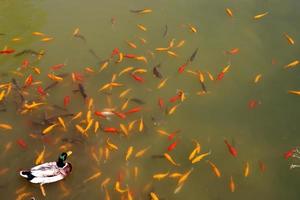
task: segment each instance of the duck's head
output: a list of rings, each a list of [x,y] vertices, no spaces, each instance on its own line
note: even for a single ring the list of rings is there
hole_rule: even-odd
[[[58,158],[57,165],[58,167],[63,168],[65,165],[64,161],[66,161],[67,157],[71,155],[72,153],[72,151],[67,151],[69,152],[65,152],[61,153],[61,154]]]

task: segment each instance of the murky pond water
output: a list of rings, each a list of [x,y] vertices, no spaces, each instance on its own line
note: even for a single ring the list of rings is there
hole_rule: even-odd
[[[299,186],[300,168],[290,169],[290,165],[300,163],[295,157],[284,158],[284,153],[298,146],[300,126],[298,122],[300,97],[290,94],[289,90],[300,90],[299,73],[296,61],[292,67],[283,67],[299,59],[300,46],[299,1],[295,0],[279,1],[235,0],[213,1],[206,0],[138,1],[65,0],[61,1],[2,0],[0,6],[0,48],[4,51],[0,55],[0,95],[5,94],[0,103],[0,123],[12,126],[12,130],[2,125],[0,137],[1,150],[0,161],[0,199],[29,199],[33,196],[37,199],[113,199],[156,199],[149,194],[155,194],[161,199],[208,199],[251,199],[255,198],[296,200],[300,198]],[[73,165],[72,173],[61,182],[45,185],[46,197],[42,196],[39,185],[30,183],[19,175],[19,170],[31,168],[45,147],[44,162],[55,161],[61,152],[70,150],[74,153],[66,160]],[[211,151],[209,155],[194,164],[189,159],[190,153],[196,148],[195,141],[199,142],[201,149],[196,156]],[[230,154],[224,140],[228,141],[238,152],[236,158]],[[222,177],[217,177],[207,160],[211,161],[220,171]],[[157,69],[162,76],[161,80],[153,75],[153,67],[158,65]],[[108,118],[103,117],[105,108],[115,109]],[[32,109],[26,109],[33,101],[44,104]],[[168,172],[165,178],[157,180],[152,175]],[[78,88],[78,84],[83,85],[87,98],[84,99]],[[168,153],[178,165],[174,165],[164,157],[164,153]],[[53,124],[58,124],[46,134],[41,132]],[[86,128],[90,122],[91,128],[81,133],[78,127]],[[119,76],[120,71],[128,67],[134,68]],[[136,153],[146,148],[145,154],[137,158]],[[249,175],[245,177],[245,166],[249,162]],[[65,122],[66,130],[58,120],[59,116]],[[108,127],[117,129],[117,133],[109,133]],[[231,176],[235,185],[235,192],[230,185]],[[179,73],[179,67],[186,63],[183,72]],[[107,83],[111,84],[102,91],[98,90]],[[80,111],[82,117],[71,120]],[[129,147],[133,147],[132,156],[127,153]],[[116,47],[120,52],[110,56]],[[132,112],[131,108],[142,108],[137,112]],[[193,169],[185,181],[183,176]],[[158,85],[165,80],[165,84],[158,90]],[[146,8],[153,12],[141,14]],[[169,47],[164,52],[155,49]],[[119,95],[129,88],[128,94]],[[120,183],[120,190],[116,189],[116,183]],[[164,105],[159,105],[159,99],[164,101]],[[77,27],[80,33],[73,34]],[[195,57],[190,59],[197,48]],[[16,52],[4,53],[11,49]],[[167,149],[172,144],[175,149]],[[120,53],[125,57],[120,60]],[[63,99],[70,98],[70,103]],[[184,40],[184,45],[178,45]],[[99,129],[95,130],[98,122]],[[256,16],[265,13],[262,17]],[[90,110],[91,116],[87,117]]]

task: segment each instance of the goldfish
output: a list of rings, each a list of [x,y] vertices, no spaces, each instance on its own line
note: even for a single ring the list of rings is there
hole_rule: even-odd
[[[136,49],[137,47],[137,45],[129,41],[126,41],[127,44],[132,48]]]
[[[170,51],[168,50],[167,52],[170,56],[177,57],[179,56],[175,53],[176,52]]]
[[[205,157],[211,154],[211,151],[210,151],[206,153],[204,153],[198,156],[191,160],[192,164],[196,163],[200,161]]]
[[[293,155],[296,150],[296,148],[294,148],[284,153],[284,158],[287,159],[293,156]]]
[[[120,72],[119,72],[118,76],[122,76],[121,75],[130,71],[134,69],[134,67],[130,66],[128,67],[127,67]]]
[[[196,27],[190,24],[188,25],[191,32],[196,33],[197,31]]]
[[[168,80],[168,78],[167,78],[163,80],[162,80],[157,87],[157,89],[161,89],[163,86],[164,88],[164,86]]]
[[[87,178],[83,181],[84,184],[99,177],[99,175],[100,177],[102,173],[100,171]]]
[[[12,130],[12,126],[8,124],[0,123],[0,128],[6,130]]]
[[[118,147],[114,144],[109,141],[109,138],[107,138],[106,143],[110,149],[117,150],[118,150]]]
[[[144,128],[144,124],[143,119],[142,117],[140,120],[139,128],[139,132],[142,132]]]
[[[168,51],[169,49],[169,47],[165,48],[166,47],[159,47],[154,50],[159,51]]]
[[[98,130],[100,126],[99,121],[96,121],[94,125],[94,132],[95,134]]]
[[[167,173],[161,173],[155,174],[153,175],[153,179],[157,179],[160,180],[168,176],[169,174],[169,172],[165,172]]]
[[[126,116],[128,114],[137,113],[135,112],[139,112],[143,109],[140,107],[137,107],[133,108],[129,110],[126,112],[125,111]]]
[[[249,176],[250,171],[250,167],[249,162],[246,162],[244,169],[244,176],[247,177]]]
[[[123,53],[120,52],[119,55],[119,59],[115,62],[118,63],[122,62],[124,56]]]
[[[173,113],[176,111],[177,107],[181,104],[178,104],[172,107],[168,110],[168,115],[174,114]]]
[[[129,88],[120,93],[119,98],[122,98],[126,96],[126,95],[133,89]],[[122,110],[124,110],[123,108]]]
[[[141,56],[138,56],[134,57],[135,60],[142,61],[145,63],[147,63],[148,62],[146,58],[147,57]]]
[[[164,107],[164,100],[162,98],[158,98],[158,104],[161,109]]]
[[[181,65],[178,69],[178,73],[183,73],[185,69],[188,64],[189,63],[185,63]]]
[[[229,17],[233,17],[233,13],[231,9],[227,8],[225,10],[227,14]]]
[[[172,178],[178,178],[182,177],[183,174],[174,172],[174,173],[169,174],[169,177]]]
[[[15,52],[15,50],[13,49],[7,49],[5,50],[0,50],[0,54],[11,54]]]
[[[147,31],[147,29],[144,25],[140,24],[137,24],[137,26],[140,30],[145,31]]]
[[[219,169],[217,168],[215,164],[208,160],[207,161],[211,167],[211,168],[214,173],[218,178],[221,177],[221,173]]]
[[[40,32],[32,32],[32,35],[37,36],[46,36],[44,33]]]
[[[187,179],[193,170],[193,168],[191,168],[191,169],[182,175],[179,179],[177,183],[177,185],[180,185],[184,183]]]
[[[164,157],[172,164],[176,166],[180,166],[180,164],[176,163],[172,157],[167,153],[164,153]]]
[[[47,37],[43,38],[39,41],[46,42],[53,40],[55,38],[50,37]]]
[[[125,157],[125,159],[127,162],[130,157],[133,151],[133,146],[130,146],[127,150]]]
[[[115,186],[115,190],[120,193],[128,192],[127,191],[127,189],[121,189],[120,186],[120,182],[118,181],[116,181]]]
[[[45,134],[49,133],[52,129],[58,125],[59,124],[53,124],[49,126],[42,131],[43,134]]]
[[[287,34],[288,33],[284,33],[284,36],[287,40],[289,44],[294,45],[295,43],[292,37]]]
[[[109,62],[108,61],[104,61],[100,67],[99,72],[100,72],[107,68],[109,64]]]
[[[260,14],[256,15],[253,17],[255,20],[260,19],[266,16],[267,14],[268,16],[268,12],[267,12]]]
[[[153,192],[150,193],[151,200],[159,200],[159,199],[158,195]]]
[[[297,90],[289,90],[288,92],[289,94],[300,95],[300,90],[296,91]]]
[[[106,178],[101,184],[102,189],[103,187],[107,187],[105,186],[110,182],[111,178]]]
[[[71,121],[79,118],[82,116],[82,112],[78,112],[71,120]]]
[[[153,12],[152,11],[152,9],[144,8],[146,9],[136,10],[130,10],[130,12],[140,14],[145,14]]]
[[[37,157],[35,161],[35,165],[38,165],[44,162],[45,150],[45,146],[44,146],[42,151],[41,152]]]
[[[26,149],[27,148],[27,144],[23,139],[19,139],[18,138],[17,143],[22,149]]]
[[[131,77],[138,82],[143,83],[144,81],[144,79],[142,77],[138,76],[135,74],[131,73]]]
[[[234,48],[225,52],[228,54],[235,55],[239,53],[240,51],[240,49],[238,48]]]
[[[290,63],[284,66],[285,69],[290,68],[292,68],[298,65],[300,62],[299,60],[294,60],[296,61],[293,61]]]
[[[230,180],[229,187],[231,192],[234,192],[235,190],[235,184],[232,176],[230,176]]]
[[[63,81],[63,78],[55,75],[51,73],[49,75],[48,73],[48,78],[52,79],[51,80],[60,82]]]
[[[167,150],[170,151],[171,151],[176,148],[176,147],[178,143],[178,141],[176,141],[174,142],[168,146]]]
[[[185,43],[185,40],[181,40],[176,46],[176,48],[182,47]]]
[[[125,125],[121,123],[120,122],[120,127],[123,133],[127,136],[128,136],[129,132]]]
[[[227,140],[224,140],[224,141],[227,146],[229,151],[232,156],[237,157],[237,150],[230,144],[229,143]]]
[[[135,154],[135,158],[137,158],[142,157],[149,149],[150,147],[151,146],[147,147],[139,151]]]
[[[256,75],[256,76],[254,80],[254,83],[258,83],[260,80],[262,76],[263,75],[260,74]]]

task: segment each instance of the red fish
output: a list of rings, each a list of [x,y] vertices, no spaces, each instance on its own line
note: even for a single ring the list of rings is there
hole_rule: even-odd
[[[70,101],[70,96],[65,96],[63,102],[64,100],[64,105],[65,107],[69,105]]]
[[[240,49],[239,51],[239,48],[234,48],[228,51],[225,52],[228,54],[235,55],[239,53]]]
[[[125,113],[125,114],[129,114],[133,113],[140,112],[142,108],[140,107],[136,107],[134,108],[133,108],[129,110],[126,112]]]
[[[114,56],[119,54],[120,52],[121,51],[117,48],[114,48],[111,55],[111,58]]]
[[[179,73],[183,73],[188,63],[185,63],[179,67],[178,70]]]
[[[74,72],[73,75],[74,75],[74,79],[77,81],[83,81],[84,79],[82,74],[77,72]]]
[[[180,99],[182,95],[182,92],[178,92],[176,95],[176,96],[170,98],[169,101],[170,102],[172,103]]]
[[[125,54],[124,57],[129,58],[133,58],[137,57],[137,55],[131,54]]]
[[[296,148],[294,148],[284,153],[284,158],[287,159],[291,157],[292,157],[292,156],[296,150]]]
[[[120,131],[116,128],[112,127],[106,127],[102,130],[105,132],[112,133],[117,133]]]
[[[231,146],[227,140],[224,140],[224,141],[227,146],[229,151],[232,155],[232,156],[237,157],[237,151],[232,145]]]
[[[168,146],[167,150],[170,151],[172,151],[175,147],[176,149],[176,147],[178,143],[178,141],[176,141],[174,142]]]
[[[122,119],[125,119],[126,117],[126,115],[120,112],[112,111],[112,113],[113,113],[117,116]]]
[[[33,80],[32,74],[31,76],[30,74],[26,79],[25,81],[24,88],[28,87],[32,84]]]
[[[37,91],[41,96],[45,96],[46,94],[46,93],[41,86],[39,86],[37,87]]]
[[[15,50],[11,49],[5,49],[7,50],[2,50],[1,49],[0,54],[11,54],[15,52]]]
[[[132,77],[137,81],[141,83],[145,82],[143,81],[145,80],[141,77],[134,74],[131,74]]]
[[[23,69],[27,68],[29,66],[29,62],[26,58],[25,60],[23,60],[21,67]]]
[[[158,100],[158,104],[161,109],[164,107],[164,102],[162,98],[159,98]]]
[[[218,80],[222,80],[225,74],[226,73],[222,72],[218,74],[217,79]]]
[[[250,100],[248,103],[248,105],[249,109],[253,109],[256,108],[256,107],[258,103],[256,100]]]
[[[101,111],[95,111],[94,113],[95,115],[106,119],[106,116],[104,114],[103,115]]]
[[[26,149],[27,147],[27,146],[26,142],[22,139],[18,139],[17,142],[17,143],[22,149]]]
[[[56,64],[56,65],[49,67],[53,70],[57,70],[60,69],[66,65],[64,64]]]

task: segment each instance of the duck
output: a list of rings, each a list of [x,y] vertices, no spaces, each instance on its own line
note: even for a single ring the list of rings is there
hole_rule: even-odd
[[[42,185],[44,184],[53,183],[62,180],[70,174],[72,170],[72,166],[71,163],[67,162],[65,164],[66,158],[72,154],[71,150],[67,152],[64,152],[59,155],[57,162],[49,162],[45,163],[35,166],[28,170],[22,170],[19,172],[20,176],[28,180],[29,182]]]

